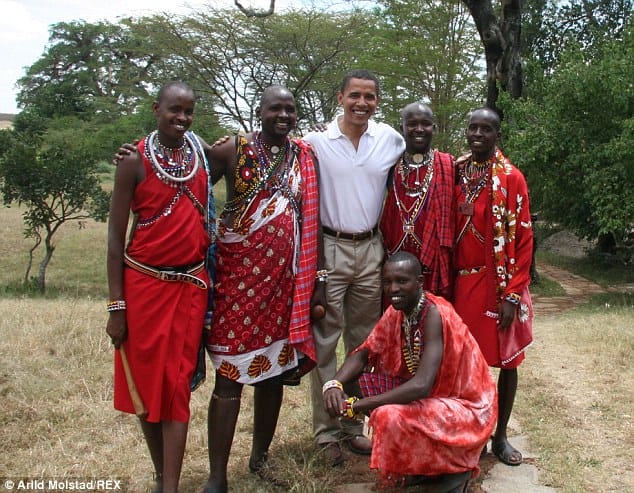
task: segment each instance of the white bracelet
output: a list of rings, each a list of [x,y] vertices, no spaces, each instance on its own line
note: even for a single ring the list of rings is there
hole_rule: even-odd
[[[322,394],[323,394],[328,390],[332,389],[333,388],[338,388],[338,389],[343,391],[343,384],[339,381],[334,379],[328,381],[323,385],[322,390]]]
[[[328,281],[328,271],[325,269],[321,269],[323,270],[318,270],[316,273],[316,279],[318,282],[322,282],[327,283]]]

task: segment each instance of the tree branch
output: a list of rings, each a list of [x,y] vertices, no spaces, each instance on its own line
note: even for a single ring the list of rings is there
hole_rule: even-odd
[[[243,6],[239,0],[234,0],[234,3],[239,10],[247,17],[261,17],[261,18],[270,16],[274,14],[275,8],[275,0],[270,0],[269,9],[265,11],[263,10],[256,10],[252,8],[248,8]]]

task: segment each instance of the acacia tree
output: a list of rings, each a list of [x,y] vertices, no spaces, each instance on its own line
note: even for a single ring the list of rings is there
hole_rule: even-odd
[[[25,207],[23,215],[26,237],[34,239],[24,277],[24,284],[28,284],[35,250],[43,243],[46,251],[39,265],[36,283],[39,291],[44,294],[46,287],[46,271],[55,249],[54,236],[62,225],[71,221],[79,221],[90,218],[104,222],[106,216],[109,196],[101,187],[96,171],[95,161],[91,159],[91,151],[77,134],[79,130],[67,117],[59,121],[59,128],[48,128],[45,135],[42,131],[41,120],[22,113],[16,117],[14,130],[4,130],[0,145],[0,188],[4,204],[9,205],[14,202]]]
[[[177,19],[159,15],[147,20],[140,29],[157,47],[170,55],[154,66],[153,71],[162,70],[166,73],[177,68],[208,104],[215,109],[221,122],[227,127],[237,126],[247,132],[256,126],[256,110],[263,88],[275,83],[285,85],[296,97],[299,121],[315,121],[331,117],[336,107],[335,97],[336,88],[331,81],[337,80],[350,63],[351,55],[363,46],[367,16],[356,12],[337,14],[312,11],[294,11],[272,16],[249,18],[233,10],[213,9]]]
[[[485,53],[487,80],[486,105],[495,109],[500,88],[515,98],[520,97],[523,89],[523,79],[520,55],[522,0],[500,0],[500,8],[496,9],[492,0],[462,0],[469,10],[479,34]],[[233,0],[236,7],[247,17],[262,17],[271,16],[275,11],[275,0],[269,0],[269,9],[261,10],[246,7],[238,0]],[[420,8],[416,11],[410,12],[413,18],[419,18],[412,12],[419,12],[423,15],[424,8]],[[443,3],[441,2],[413,2],[423,5],[430,3]]]
[[[461,149],[464,140],[462,131],[466,114],[478,102],[482,88],[481,67],[479,63],[479,46],[475,29],[468,10],[459,0],[449,0],[441,2],[414,0],[383,0],[377,12],[373,35],[362,64],[376,73],[383,79],[381,115],[396,126],[400,126],[400,109],[414,101],[422,101],[430,104],[435,114],[438,131],[433,143],[446,151],[456,152]]]
[[[133,21],[125,20],[118,24],[112,24],[107,22],[89,23],[82,21],[53,24],[50,29],[49,46],[38,60],[27,69],[25,76],[17,82],[20,89],[17,99],[19,106],[25,110],[36,109],[40,116],[50,118],[69,115],[90,119],[97,113],[106,114],[111,113],[113,118],[134,110],[142,99],[148,97],[148,88],[145,84],[150,69],[160,55],[147,49],[146,41],[135,33]]]
[[[24,207],[25,237],[33,239],[24,279],[28,284],[35,252],[44,245],[44,252],[35,280],[40,293],[46,290],[46,271],[55,250],[55,235],[64,224],[92,218],[99,221],[105,221],[109,195],[101,188],[97,165],[100,160],[110,160],[113,150],[121,143],[131,139],[115,132],[135,127],[146,117],[137,105],[146,104],[147,90],[145,77],[154,62],[154,55],[148,55],[142,47],[143,39],[134,35],[129,24],[120,24],[73,22],[56,24],[51,27],[50,46],[18,82],[20,89],[18,101],[23,110],[14,120],[14,129],[4,131],[0,144],[0,186],[4,204],[17,203]]]

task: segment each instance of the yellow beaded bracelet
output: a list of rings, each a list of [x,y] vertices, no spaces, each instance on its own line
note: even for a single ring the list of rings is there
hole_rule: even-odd
[[[521,300],[521,296],[519,294],[515,293],[509,293],[505,298],[506,301],[508,301],[513,304],[517,305],[519,304]]]
[[[354,419],[359,420],[363,419],[363,413],[354,410],[354,403],[360,400],[356,396],[352,396],[344,401],[344,407],[342,411],[342,416],[350,419]]]
[[[124,300],[115,300],[107,303],[107,311],[110,312],[126,310],[127,308],[126,301]]]

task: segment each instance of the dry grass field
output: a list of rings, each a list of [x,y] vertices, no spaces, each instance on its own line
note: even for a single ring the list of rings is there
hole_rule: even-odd
[[[102,302],[83,299],[0,299],[1,323],[0,360],[3,368],[0,378],[0,393],[3,403],[0,419],[0,440],[3,445],[3,459],[0,464],[0,477],[77,478],[122,478],[129,492],[147,492],[151,485],[152,467],[135,417],[117,412],[112,408],[112,349],[104,330],[106,317]],[[308,486],[293,491],[327,491],[334,481],[316,477],[328,471],[315,465],[310,434],[309,392],[304,385],[287,391],[281,419],[283,426],[272,451],[272,458],[284,457],[284,470],[294,482]],[[208,381],[192,395],[192,418],[184,467],[181,492],[196,492],[206,479],[207,467],[206,412],[213,382]],[[235,492],[274,491],[248,472],[247,463],[250,450],[251,389],[246,389],[230,466],[230,472]]]
[[[567,493],[634,492],[634,365],[632,359],[634,352],[634,307],[627,308],[602,305],[582,308],[559,315],[536,320],[534,345],[529,349],[526,361],[520,369],[520,386],[515,414],[539,459],[540,481]]]
[[[70,224],[62,231],[47,277],[48,285],[57,295],[43,298],[23,297],[10,288],[21,281],[29,243],[23,239],[19,209],[0,208],[2,268],[0,272],[0,339],[0,442],[3,446],[0,478],[26,478],[123,479],[125,492],[148,492],[152,484],[152,466],[135,417],[116,412],[112,406],[112,349],[105,334],[105,225],[87,222],[82,229]],[[633,396],[634,308],[596,305],[536,320],[535,341],[521,370],[516,417],[538,457],[541,481],[565,493],[596,493],[634,491],[634,455]],[[367,459],[349,460],[344,468],[335,470],[325,465],[312,445],[308,381],[296,388],[287,388],[278,430],[270,452],[275,477],[285,482],[277,487],[249,473],[247,463],[250,451],[252,389],[246,388],[229,467],[231,492],[332,492],[337,485],[373,480],[373,474],[367,470]],[[213,381],[212,376],[192,397],[192,418],[181,483],[182,493],[197,493],[207,478],[206,412]]]

